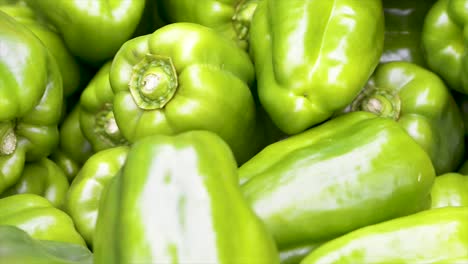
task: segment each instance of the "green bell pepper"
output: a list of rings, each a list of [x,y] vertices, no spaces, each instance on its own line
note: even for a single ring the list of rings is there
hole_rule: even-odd
[[[384,10],[385,26],[384,50],[379,62],[384,63],[394,61],[408,61],[425,67],[425,61],[421,46],[421,33],[425,17],[428,11],[436,0],[415,0],[411,1],[401,0],[382,0]]]
[[[80,126],[84,136],[90,143],[94,152],[122,145],[128,144],[127,140],[122,135],[114,117],[113,104],[114,94],[109,81],[109,75],[111,64],[111,62],[107,62],[95,75],[83,91],[80,98]]]
[[[62,107],[62,79],[57,65],[52,55],[37,37],[26,27],[4,13],[0,11],[0,38],[2,54],[0,58],[0,113],[0,193],[14,184],[21,175],[25,161],[36,161],[49,155],[58,144],[58,130],[57,126],[60,118]]]
[[[465,175],[468,175],[468,160],[466,161],[462,164],[458,170],[458,173]]]
[[[409,62],[390,62],[379,66],[367,85],[349,107],[351,111],[368,111],[383,117],[395,119],[419,145],[424,148],[431,158],[437,175],[455,171],[462,161],[464,154],[464,128],[463,119],[456,103],[449,90],[438,76],[425,68]]]
[[[160,15],[160,7],[161,5],[160,0],[146,0],[145,8],[139,23],[131,38],[134,38],[139,36],[146,35],[152,33],[159,28],[167,24],[167,22],[162,19]]]
[[[113,57],[122,44],[130,38],[135,30],[140,20],[144,10],[146,0],[115,0],[111,2],[108,0],[81,0],[77,1],[63,0],[56,0],[52,1],[46,0],[24,0],[28,5],[42,16],[59,31],[63,37],[65,42],[72,53],[84,61],[91,64],[98,65]]]
[[[73,181],[67,194],[66,203],[66,211],[73,219],[77,229],[86,241],[88,245],[92,248],[96,222],[98,214],[99,204],[103,190],[108,183],[119,171],[125,162],[128,151],[128,147],[124,146],[108,149],[98,152],[89,158]]]
[[[94,153],[90,143],[83,135],[80,124],[80,108],[77,104],[66,117],[59,129],[59,148],[51,155],[51,159],[63,170],[70,182],[74,178],[86,160]]]
[[[73,222],[69,215],[53,206],[48,200],[35,194],[17,194],[15,195],[6,197],[0,199],[0,225],[10,225],[15,226],[25,231],[33,238],[41,240],[49,240],[63,242],[73,243],[86,246],[85,242],[81,236],[76,230]]]
[[[296,134],[331,117],[335,111],[343,108],[353,100],[365,84],[377,65],[383,49],[384,35],[384,20],[381,0],[358,1],[354,0],[334,1],[312,0],[293,1],[285,0],[260,1],[253,17],[250,33],[251,52],[253,56],[258,84],[258,92],[261,103],[279,129],[288,134]]]
[[[263,221],[274,237],[280,250],[323,242],[364,226],[420,211],[430,206],[430,190],[435,177],[435,172],[428,154],[394,121],[366,112],[353,112],[335,118],[321,125],[268,146],[238,169],[244,195],[254,210]]]
[[[322,263],[326,264],[341,263],[365,263],[369,264],[400,263],[465,263],[468,258],[468,207],[447,207],[428,210],[378,224],[365,227],[326,243],[314,251],[301,262],[301,264],[313,264]]]
[[[30,193],[39,195],[45,198],[54,206],[58,208],[62,208],[64,204],[66,195],[69,188],[69,182],[63,170],[52,161],[46,158],[44,158],[39,161],[31,163],[26,163],[21,177],[15,185],[1,193],[0,197],[5,197],[17,194]]]
[[[437,177],[434,182],[431,193],[431,208],[435,208],[451,206],[468,206],[468,176],[457,173],[447,173]]]
[[[443,78],[451,89],[467,94],[468,92],[468,60],[466,54],[467,35],[468,31],[465,28],[468,23],[467,0],[438,0],[432,7],[427,14],[424,22],[422,34],[422,44],[424,55],[426,59],[428,67]]]
[[[110,72],[110,83],[114,93],[113,108],[116,122],[123,136],[131,143],[143,137],[156,134],[172,135],[190,130],[207,130],[217,133],[230,145],[239,164],[244,162],[258,151],[257,146],[251,142],[255,132],[255,104],[250,89],[255,77],[254,67],[247,53],[239,48],[231,41],[208,27],[190,23],[175,23],[162,27],[151,34],[132,39],[125,43],[118,52],[113,60]]]
[[[1,244],[0,257],[2,263],[15,264],[91,264],[93,256],[91,252],[85,247],[76,244],[53,241],[36,240],[32,238],[25,232],[17,227],[3,225],[5,226],[0,226],[0,246]]]
[[[69,51],[60,35],[53,28],[40,18],[21,0],[6,1],[0,1],[0,11],[2,11],[9,15],[32,31],[36,37],[38,37],[53,55],[57,62],[62,76],[63,86],[63,94],[65,97],[70,95],[78,89],[81,81],[81,68],[77,61]]]
[[[105,263],[267,263],[278,263],[278,253],[271,237],[244,199],[238,185],[236,161],[228,145],[218,135],[208,131],[190,131],[173,136],[159,135],[149,136],[134,143],[129,151],[126,162],[119,174],[113,178],[105,190],[99,208],[99,212],[94,239],[94,260],[96,264]]]
[[[214,29],[223,35],[235,41],[239,46],[247,51],[249,44],[249,34],[250,26],[253,15],[260,0],[199,0],[195,1],[191,0],[162,0],[160,12],[164,19],[170,23],[181,22],[188,22],[200,24]]]
[[[321,245],[321,243],[315,243],[317,244],[313,244],[290,249],[282,250],[280,252],[280,264],[299,264],[304,258]]]

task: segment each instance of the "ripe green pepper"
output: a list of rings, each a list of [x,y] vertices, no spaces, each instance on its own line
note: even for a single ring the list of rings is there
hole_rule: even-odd
[[[353,112],[335,118],[321,125],[268,146],[239,168],[239,176],[242,184],[241,189],[251,206],[273,235],[280,250],[323,242],[361,227],[423,210],[430,206],[430,191],[435,175],[434,169],[428,155],[394,120],[379,117],[369,112]]]
[[[60,127],[59,132],[59,148],[52,154],[51,159],[63,170],[70,182],[74,178],[86,160],[94,153],[90,143],[83,135],[80,124],[80,109],[79,105],[75,105],[71,112],[67,115]]]
[[[69,243],[53,241],[39,240],[34,239],[25,232],[17,227],[4,225],[5,226],[0,226],[0,243],[1,247],[0,254],[0,258],[3,263],[16,264],[91,264],[93,255],[87,248],[80,245]]]
[[[143,13],[146,0],[115,0],[111,2],[108,0],[80,0],[76,1],[64,0],[45,1],[31,0],[24,0],[28,5],[42,16],[59,31],[63,37],[65,42],[72,53],[84,61],[95,65],[99,65],[105,61],[112,58],[123,43],[131,37],[137,26]]]
[[[297,1],[283,0],[260,1],[253,17],[250,33],[251,54],[254,60],[260,101],[278,128],[288,134],[296,134],[331,117],[333,113],[350,103],[363,87],[377,65],[383,49],[384,33],[384,20],[381,0],[369,0],[365,1],[353,0],[338,1],[306,0]]]
[[[217,135],[209,131],[189,131],[174,136],[158,135],[150,136],[135,142],[129,151],[126,162],[119,174],[113,178],[104,191],[104,195],[101,201],[94,239],[94,260],[96,264],[107,263],[278,263],[278,253],[271,237],[244,199],[238,185],[237,165],[229,146]]]
[[[111,62],[106,62],[91,80],[87,86],[83,91],[80,98],[80,126],[84,136],[90,143],[94,152],[122,145],[129,144],[122,135],[114,117],[113,104],[114,94],[109,81],[109,73],[111,65]]]
[[[42,196],[48,200],[54,207],[61,208],[64,204],[66,195],[69,188],[69,182],[63,170],[52,161],[46,158],[44,158],[36,162],[30,163],[26,163],[22,173],[21,178],[17,181],[15,185],[1,193],[0,197],[5,197],[17,194],[30,193]]]
[[[25,26],[34,33],[35,36],[39,38],[52,54],[58,63],[63,83],[63,94],[65,97],[70,95],[78,89],[81,79],[81,71],[80,66],[77,61],[69,51],[60,35],[49,25],[35,14],[22,0],[4,1],[0,1],[0,10],[11,16],[16,20]]]
[[[254,13],[258,4],[259,0],[199,0],[195,1],[191,0],[162,0],[160,12],[164,19],[170,23],[179,22],[190,22],[200,24],[212,28],[236,42],[238,46],[246,50],[248,49],[250,24]]]
[[[60,72],[53,56],[38,38],[26,27],[4,13],[0,11],[0,39],[2,54],[0,58],[0,110],[0,193],[14,184],[21,175],[25,161],[36,161],[49,155],[58,144],[58,130],[57,126],[61,115],[62,105],[62,80]]]
[[[467,0],[438,0],[432,7],[427,14],[424,22],[422,34],[422,44],[424,55],[426,59],[428,67],[443,78],[451,89],[467,94],[468,92],[468,61],[466,53],[466,39],[467,37],[465,28],[468,23]]]
[[[0,225],[11,225],[22,229],[35,239],[73,243],[86,246],[85,242],[81,236],[76,230],[73,222],[69,215],[53,206],[48,200],[35,194],[18,194],[0,199]]]
[[[66,211],[73,219],[76,227],[87,243],[92,249],[93,243],[93,239],[98,212],[99,203],[103,189],[107,186],[109,181],[117,174],[125,162],[129,147],[123,146],[108,149],[98,152],[89,158],[73,181],[67,194],[66,203]]]
[[[329,242],[315,250],[300,263],[307,264],[358,263],[379,264],[394,263],[467,263],[468,257],[468,238],[467,234],[468,228],[468,207],[448,207],[429,210],[359,229]]]
[[[455,171],[462,161],[464,153],[464,128],[463,119],[456,103],[449,90],[438,76],[425,68],[409,62],[390,62],[379,66],[361,93],[352,103],[349,110],[355,111],[359,110],[371,112],[383,117],[395,119],[415,141],[427,151],[433,163],[437,175]]]
[[[451,206],[468,206],[468,176],[457,173],[447,173],[437,177],[434,182],[431,193],[431,208],[435,208]]]
[[[421,33],[425,17],[428,11],[436,0],[415,0],[411,1],[401,0],[383,0],[384,15],[385,21],[385,27],[384,50],[379,62],[384,63],[394,61],[408,61],[425,67],[425,62],[421,47]]]
[[[113,60],[110,72],[110,83],[115,96],[113,102],[113,109],[116,122],[123,136],[131,143],[143,137],[155,134],[171,135],[190,130],[207,130],[217,133],[230,145],[239,163],[244,162],[258,151],[256,145],[251,142],[255,132],[255,104],[250,89],[255,77],[253,65],[247,53],[236,46],[234,42],[222,36],[212,29],[197,24],[187,23],[175,23],[162,27],[151,34],[135,38],[125,43],[118,52]]]

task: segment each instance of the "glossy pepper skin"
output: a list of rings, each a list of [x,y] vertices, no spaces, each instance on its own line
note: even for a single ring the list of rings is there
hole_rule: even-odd
[[[428,11],[436,0],[416,0],[412,1],[398,0],[383,0],[385,26],[384,49],[379,62],[384,63],[394,61],[406,61],[414,63],[424,67],[426,65],[421,45],[421,33],[425,17]]]
[[[435,208],[451,206],[468,206],[468,176],[457,173],[447,173],[437,177],[434,182],[431,192],[431,208]]]
[[[80,98],[80,126],[84,136],[90,143],[94,152],[122,145],[129,144],[123,136],[115,119],[113,109],[113,104],[114,94],[110,84],[109,77],[111,62],[106,62],[91,80],[83,91]]]
[[[60,73],[54,58],[38,38],[26,27],[4,13],[0,11],[0,42],[2,49],[2,54],[0,58],[0,96],[1,100],[0,105],[0,193],[15,183],[22,173],[25,161],[36,161],[49,155],[58,144],[58,130],[57,126],[60,118],[62,107],[62,81]]]
[[[217,135],[208,131],[188,131],[175,136],[157,135],[147,137],[138,141],[131,147],[125,164],[120,173],[111,180],[101,201],[94,240],[94,263],[221,263],[278,263],[278,253],[271,237],[244,199],[238,185],[236,162],[228,145]]]
[[[242,184],[241,189],[249,203],[273,235],[280,250],[318,243],[337,237],[355,229],[419,211],[429,207],[430,203],[430,191],[435,175],[431,161],[426,152],[393,120],[379,117],[367,112],[352,112],[328,121],[321,125],[268,146],[239,168],[239,176]],[[406,151],[400,151],[403,145]]]
[[[468,60],[466,56],[466,51],[467,35],[464,29],[466,24],[468,24],[468,17],[467,0],[438,0],[432,7],[427,14],[424,23],[422,34],[422,44],[424,55],[426,59],[428,67],[443,78],[447,83],[450,88],[468,95]]]
[[[251,52],[253,56],[258,84],[258,92],[261,103],[279,129],[288,134],[296,134],[331,117],[335,111],[341,109],[351,102],[365,84],[377,65],[383,49],[384,31],[382,4],[380,0],[345,0],[333,1],[311,0],[271,0],[260,1],[252,21],[250,35]]]
[[[58,147],[51,156],[51,158],[65,173],[70,182],[72,181],[84,163],[94,152],[89,141],[85,137],[82,132],[80,122],[80,106],[76,105],[62,123],[59,129],[59,145]]]
[[[65,97],[70,95],[79,88],[81,80],[81,71],[80,66],[77,61],[70,52],[58,32],[50,25],[44,21],[30,8],[21,0],[2,0],[0,3],[0,11],[2,11],[9,15],[32,31],[36,37],[38,37],[54,57],[59,67],[60,72],[62,76],[63,86],[63,94]]]
[[[71,52],[82,60],[90,64],[99,65],[113,57],[121,45],[131,37],[137,26],[143,13],[146,0],[117,0],[110,2],[107,0],[79,0],[75,1],[65,0],[46,1],[28,0],[24,0],[28,5],[46,19],[51,24],[57,28]]]
[[[66,205],[66,211],[73,219],[77,229],[86,241],[88,245],[92,248],[96,222],[98,214],[99,204],[103,190],[114,176],[119,172],[125,162],[128,151],[128,146],[120,146],[98,152],[89,158],[73,181],[67,194]]]
[[[256,145],[251,142],[255,132],[255,104],[250,89],[255,77],[253,65],[247,53],[239,48],[231,41],[210,28],[192,23],[175,23],[162,27],[151,34],[132,39],[125,43],[118,52],[113,60],[110,72],[110,83],[115,96],[113,102],[113,109],[116,122],[123,136],[131,143],[143,137],[155,134],[171,135],[190,130],[208,130],[216,133],[231,146],[238,163],[244,162],[258,151]]]
[[[25,231],[33,238],[41,240],[48,240],[71,243],[86,246],[85,242],[81,236],[76,230],[73,222],[69,215],[53,206],[48,200],[35,194],[18,194],[0,199],[0,225],[10,225],[15,226]]]
[[[45,198],[54,206],[58,208],[62,208],[64,204],[66,195],[69,188],[69,182],[63,170],[52,161],[46,158],[44,158],[36,162],[26,164],[20,179],[17,181],[15,185],[1,193],[0,197],[5,197],[17,194],[21,194],[25,193],[36,194]]]
[[[301,264],[363,263],[375,264],[392,263],[465,263],[468,258],[468,221],[468,207],[448,207],[429,210],[374,225],[368,226],[342,236],[323,245],[314,251],[301,262]]]
[[[69,243],[53,241],[39,240],[33,238],[24,231],[16,227],[4,225],[0,227],[0,245],[2,245],[2,250],[0,250],[0,259],[5,263],[16,264],[92,264],[92,252],[84,246]]]
[[[397,121],[405,130],[420,146],[424,148],[431,158],[437,175],[455,171],[462,161],[464,153],[464,123],[459,109],[448,88],[436,74],[418,65],[407,62],[389,62],[378,67],[361,94],[351,103],[350,110],[368,111],[383,117],[391,118]]]
[[[260,0],[200,0],[196,1],[188,0],[162,0],[160,12],[164,19],[170,23],[179,22],[188,22],[200,24],[214,29],[237,43],[239,47],[247,50],[249,43],[249,34],[250,26],[253,15]]]

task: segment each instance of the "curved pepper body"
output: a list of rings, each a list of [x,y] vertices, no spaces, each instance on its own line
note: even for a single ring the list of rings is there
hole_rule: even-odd
[[[365,227],[326,243],[314,251],[300,263],[307,264],[360,263],[376,264],[391,263],[465,263],[468,258],[468,221],[468,207],[448,207],[429,210],[374,225]]]
[[[430,191],[435,175],[431,160],[422,148],[393,120],[379,117],[367,112],[353,112],[333,119],[321,125],[268,146],[238,169],[242,185],[241,189],[252,207],[273,235],[279,248],[284,249],[326,241],[361,227],[423,210],[430,206]],[[400,152],[403,145],[406,152]]]
[[[179,22],[188,22],[200,24],[214,29],[237,43],[240,48],[248,49],[250,23],[257,6],[259,0],[200,0],[196,1],[188,0],[161,0],[161,13],[166,21],[170,23]]]
[[[69,183],[67,177],[60,167],[59,167],[52,161],[46,158],[39,160],[41,161],[26,164],[23,170],[21,177],[14,186],[13,186],[1,193],[0,197],[5,197],[17,194],[21,194],[25,193],[36,194],[45,198],[55,207],[60,208],[64,205],[66,195],[69,188]]]
[[[66,205],[66,212],[69,213],[73,220],[77,229],[86,241],[89,246],[93,247],[93,238],[98,214],[99,204],[103,190],[114,176],[118,173],[125,162],[128,151],[128,147],[124,146],[120,146],[98,152],[89,158],[83,166],[78,174],[73,181],[67,194]]]
[[[231,41],[208,27],[190,23],[175,23],[162,27],[151,34],[130,40],[123,45],[113,60],[110,72],[111,87],[115,95],[113,102],[113,110],[117,124],[123,136],[131,143],[147,135],[162,134],[171,135],[190,130],[207,130],[217,133],[230,145],[238,162],[242,163],[256,153],[258,147],[250,141],[255,132],[255,104],[249,86],[253,84],[255,75],[253,66],[247,53],[239,48]]]
[[[54,58],[38,38],[26,27],[4,13],[0,11],[0,43],[2,47],[2,54],[0,58],[0,96],[1,100],[0,107],[0,192],[13,185],[21,174],[25,161],[36,161],[49,155],[58,144],[58,130],[57,126],[60,118],[62,107],[62,81],[60,73]]]
[[[92,64],[98,65],[113,57],[121,45],[131,37],[137,26],[143,13],[146,1],[142,0],[118,0],[110,2],[106,0],[61,0],[49,1],[25,0],[26,3],[34,10],[47,19],[48,22],[57,28],[71,52],[76,56],[85,61]]]
[[[287,134],[296,134],[329,118],[338,110],[350,103],[363,87],[377,65],[383,49],[384,31],[382,4],[380,0],[368,0],[364,1],[354,0],[325,1],[319,0],[270,0],[260,2],[252,20],[250,42],[258,83],[258,90],[260,101],[276,125]]]
[[[424,23],[422,34],[422,44],[424,55],[426,59],[428,67],[443,78],[447,83],[450,88],[463,93],[468,94],[468,59],[466,54],[467,32],[465,29],[468,22],[468,17],[467,0],[438,0],[432,7],[427,14]]]
[[[134,143],[129,151],[126,162],[120,173],[111,180],[101,201],[94,240],[95,263],[207,263],[278,263],[278,253],[271,237],[244,199],[238,185],[237,168],[233,155],[227,144],[217,135],[208,131],[190,131],[174,136],[157,135],[144,138]]]
[[[464,154],[464,122],[460,111],[450,91],[436,74],[418,65],[407,62],[390,62],[379,66],[370,80],[359,96],[351,103],[351,110],[360,110],[372,112],[380,116],[395,119],[420,146],[424,148],[431,158],[437,175],[455,171],[462,161]]]
[[[457,173],[447,173],[436,177],[431,192],[431,208],[435,208],[453,206],[468,206],[468,176]]]
[[[62,242],[38,240],[33,238],[26,232],[14,226],[8,226],[0,226],[0,244],[2,248],[0,251],[0,258],[4,263],[15,264],[91,264],[93,255],[86,247],[75,244]]]
[[[41,240],[48,240],[72,243],[86,246],[85,242],[81,236],[76,230],[72,219],[64,212],[56,208],[46,199],[40,196],[33,194],[18,194],[0,199],[0,225],[10,225],[15,226],[25,231],[33,238]]]
[[[97,152],[106,149],[128,144],[127,140],[122,135],[114,117],[113,104],[114,94],[110,84],[109,77],[111,62],[106,62],[92,79],[82,93],[80,99],[80,126],[85,138],[91,143],[94,152]]]

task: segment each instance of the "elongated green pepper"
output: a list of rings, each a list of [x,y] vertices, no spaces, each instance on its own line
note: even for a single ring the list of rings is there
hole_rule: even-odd
[[[105,263],[267,263],[278,263],[278,253],[271,237],[244,199],[238,185],[236,161],[228,145],[217,135],[208,131],[188,131],[175,136],[156,135],[144,138],[136,142],[131,147],[125,164],[120,173],[111,180],[101,201],[94,240],[94,260],[96,264]]]
[[[253,18],[250,33],[251,52],[253,56],[258,84],[258,92],[261,103],[279,129],[288,134],[296,134],[331,117],[335,111],[343,108],[353,100],[365,84],[377,65],[383,49],[384,33],[384,20],[381,0],[344,0],[334,1],[312,0],[267,0],[259,3]]]
[[[33,238],[41,240],[49,240],[63,242],[73,243],[86,246],[85,242],[81,236],[76,230],[73,222],[69,215],[56,208],[46,199],[35,194],[18,194],[0,199],[0,225],[10,225],[15,226],[25,231]]]
[[[25,161],[36,161],[49,155],[58,144],[58,130],[57,126],[61,115],[62,107],[62,78],[56,62],[52,55],[39,39],[26,27],[4,13],[0,11],[0,38],[2,54],[0,58],[0,158],[0,193],[15,183],[21,175]]]
[[[468,206],[468,176],[457,173],[447,173],[437,177],[434,182],[431,193],[431,208],[435,208],[451,206]]]
[[[52,161],[46,158],[39,160],[41,161],[26,164],[21,177],[16,184],[0,194],[0,198],[17,194],[28,193],[35,194],[45,197],[54,207],[61,208],[64,204],[66,195],[69,188],[68,180],[63,170]]]
[[[73,181],[67,194],[66,205],[66,210],[70,215],[74,221],[75,225],[77,229],[86,241],[88,245],[92,248],[96,222],[98,214],[99,204],[103,190],[114,176],[118,173],[125,162],[129,147],[123,146],[102,150],[95,154],[88,159],[76,177]]]
[[[425,68],[409,62],[390,62],[379,66],[367,85],[350,106],[350,110],[354,111],[359,110],[371,112],[383,117],[391,118],[397,121],[405,130],[420,146],[424,148],[431,158],[437,175],[455,171],[462,161],[464,154],[464,123],[459,109],[449,90],[438,76]]]
[[[468,258],[468,221],[468,207],[447,207],[429,210],[363,228],[350,233],[322,245],[303,260],[300,264],[362,263],[375,264],[398,263],[465,263]]]
[[[254,68],[247,53],[239,48],[231,41],[210,28],[192,23],[175,23],[162,27],[151,34],[130,40],[123,45],[113,60],[110,72],[111,87],[115,95],[113,102],[113,110],[116,122],[123,136],[131,143],[143,137],[156,134],[172,135],[190,130],[208,130],[216,133],[231,146],[238,162],[242,163],[255,154],[258,150],[252,139],[255,133],[255,106],[250,87],[254,80]]]
[[[395,121],[365,112],[353,112],[333,119],[321,125],[268,146],[238,169],[244,195],[254,210],[274,236],[280,250],[323,242],[364,226],[420,211],[430,206],[430,191],[435,175],[434,169],[428,155]]]

